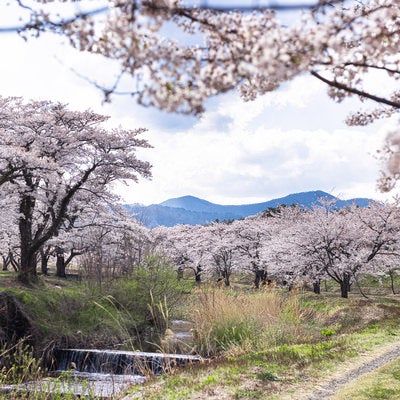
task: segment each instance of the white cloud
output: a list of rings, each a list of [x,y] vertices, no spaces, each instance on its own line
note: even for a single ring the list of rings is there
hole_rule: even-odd
[[[192,194],[208,200],[225,204],[234,204],[263,201],[295,192],[320,189],[345,197],[364,197],[383,198],[375,189],[375,182],[378,175],[378,164],[373,156],[382,143],[385,135],[384,128],[372,133],[372,128],[365,129],[347,128],[339,121],[336,127],[315,130],[270,128],[267,120],[261,123],[260,114],[263,108],[256,105],[254,110],[251,103],[245,105],[238,99],[228,98],[229,102],[220,102],[221,110],[213,110],[207,114],[191,129],[170,135],[160,132],[152,132],[154,151],[147,153],[154,166],[154,178],[152,183],[139,186],[148,196],[152,186],[154,190],[151,202],[160,202],[170,197]],[[229,116],[229,129],[219,129],[218,124],[210,121],[218,121],[218,111],[223,119]],[[303,112],[310,117],[315,111],[306,108]],[[288,108],[285,112],[289,118],[293,108]],[[241,113],[233,111],[239,107],[243,109]]]

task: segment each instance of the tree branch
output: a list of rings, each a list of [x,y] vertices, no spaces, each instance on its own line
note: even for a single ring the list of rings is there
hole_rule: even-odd
[[[367,92],[350,87],[339,82],[335,80],[330,80],[322,76],[317,72],[312,70],[311,75],[317,78],[328,85],[347,92],[372,100],[379,103],[388,105],[395,108],[400,108],[400,102],[396,101],[393,101],[383,97],[376,96]]]
[[[34,22],[21,25],[17,26],[3,27],[0,28],[0,34],[3,33],[22,32],[27,30],[31,30],[44,31],[46,27],[59,28],[78,20],[104,13],[104,12],[108,11],[109,7],[103,7],[86,12],[77,13],[73,16],[69,18],[62,19],[58,21],[42,20],[37,20]],[[20,7],[27,8],[32,11],[32,15],[37,16],[40,14],[25,6],[23,7],[20,3]]]
[[[272,2],[270,5],[262,6],[241,6],[235,7],[227,5],[220,5],[216,6],[205,4],[198,7],[176,7],[160,6],[156,5],[152,2],[144,1],[143,4],[146,8],[156,11],[163,12],[168,12],[172,14],[183,16],[195,20],[195,18],[188,13],[198,9],[214,11],[220,13],[225,13],[234,11],[243,13],[255,11],[269,10],[282,11],[291,11],[307,9],[314,10],[327,6],[334,7],[334,4],[343,2],[343,0],[333,0],[329,1],[321,0],[313,4],[306,3],[288,4],[280,4]],[[21,25],[0,28],[0,33],[5,33],[20,32],[28,30],[33,30],[44,31],[46,27],[56,28],[60,28],[66,25],[85,18],[105,13],[110,9],[107,5],[87,12],[76,13],[74,16],[57,21],[43,20],[37,20],[34,22]],[[19,0],[18,1],[19,7],[30,10],[32,16],[39,16],[40,13],[25,5]],[[197,21],[205,24],[207,21]]]

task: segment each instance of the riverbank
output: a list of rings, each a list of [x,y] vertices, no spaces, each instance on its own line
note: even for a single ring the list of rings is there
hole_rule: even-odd
[[[2,275],[4,299],[14,299],[14,306],[21,312],[20,325],[28,324],[30,334],[26,339],[42,345],[35,347],[46,359],[46,348],[50,352],[56,348],[84,347],[79,343],[91,343],[84,348],[96,349],[121,349],[136,350],[133,340],[138,331],[127,327],[142,303],[149,312],[145,316],[155,318],[148,326],[163,328],[163,338],[156,347],[157,352],[164,353],[179,341],[180,337],[174,330],[182,321],[167,325],[173,317],[190,319],[192,326],[184,334],[193,334],[193,343],[187,348],[189,352],[203,355],[208,360],[199,365],[191,364],[183,368],[173,367],[160,376],[147,373],[146,382],[138,384],[130,381],[126,393],[115,394],[114,398],[167,400],[190,399],[300,399],[300,394],[312,393],[330,376],[346,368],[347,363],[356,363],[359,356],[371,357],[387,345],[395,346],[400,337],[400,299],[379,288],[368,292],[368,299],[353,291],[348,299],[342,299],[338,293],[330,289],[319,295],[304,291],[299,292],[276,288],[253,290],[245,286],[232,289],[220,289],[206,286],[180,293],[179,301],[173,303],[174,297],[170,294],[174,314],[170,314],[165,301],[154,302],[153,296],[135,298],[137,286],[129,280],[119,280],[117,286],[109,286],[106,292],[82,282],[43,277],[40,286],[27,288],[19,286],[7,275]],[[8,360],[17,368],[3,369],[2,383],[24,384],[28,381],[45,378],[38,360],[22,347]],[[11,332],[11,313],[3,320],[2,333]],[[3,348],[2,363],[12,353]],[[87,336],[87,342],[76,340]],[[70,399],[75,399],[73,393],[68,393]],[[49,397],[31,397],[40,400]],[[18,371],[14,376],[8,371]],[[165,326],[161,325],[163,315]]]
[[[14,272],[0,272],[0,342],[6,344],[14,344],[21,340],[33,347],[36,355],[41,354],[45,357],[55,348],[99,348],[129,350],[155,351],[164,332],[167,322],[161,305],[167,302],[169,316],[172,318],[176,314],[179,318],[178,305],[191,289],[191,283],[185,281],[177,282],[176,273],[168,264],[156,262],[152,267],[138,268],[135,273],[128,277],[97,281],[92,279],[65,279],[52,276],[39,276],[36,284],[31,286],[20,285]]]
[[[84,366],[80,372],[76,361],[60,367],[58,349],[76,348],[109,350],[112,355],[118,352],[158,351],[170,317],[179,316],[177,305],[190,290],[191,284],[185,281],[177,282],[175,271],[168,265],[155,259],[153,264],[137,271],[129,277],[98,281],[73,278],[58,278],[54,276],[39,276],[35,285],[21,285],[13,272],[0,272],[0,383],[3,389],[0,399],[23,399],[28,395],[30,399],[73,399],[83,396],[89,399],[93,398],[115,396],[136,382],[142,383],[145,378],[142,372],[130,373],[114,371],[111,365],[108,371],[93,371]],[[165,301],[168,305],[168,316],[162,305]]]

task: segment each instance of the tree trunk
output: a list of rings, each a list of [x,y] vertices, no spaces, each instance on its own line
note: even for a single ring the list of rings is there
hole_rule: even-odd
[[[3,263],[2,264],[2,271],[8,271],[8,266],[10,262],[9,259],[9,257],[6,257],[2,256]]]
[[[33,222],[33,212],[35,203],[35,199],[28,194],[22,197],[19,207],[20,214],[19,223],[20,247],[21,254],[20,255],[20,265],[18,279],[25,284],[30,284],[37,280],[37,273],[36,269],[37,265],[36,252],[33,248],[32,226]],[[26,178],[27,182],[31,182],[31,178],[27,173]]]
[[[21,245],[21,255],[20,266],[18,274],[18,279],[24,284],[29,285],[37,281],[37,270],[36,272],[37,263],[36,254],[32,253],[31,249],[27,246]]]
[[[260,284],[261,280],[261,273],[260,275],[261,271],[260,270],[256,270],[255,272],[254,287],[254,288],[259,289]]]
[[[66,278],[66,274],[65,272],[66,266],[65,261],[63,248],[57,247],[56,250],[56,276],[62,278]]]
[[[348,298],[348,295],[350,287],[350,276],[348,273],[344,273],[343,275],[343,279],[340,283],[341,291],[341,297],[344,298]]]
[[[178,280],[184,279],[183,278],[183,267],[181,266],[179,266],[177,270],[177,276]]]
[[[267,270],[263,269],[265,270],[262,270],[261,282],[264,287],[267,283]]]
[[[228,272],[227,271],[223,271],[221,277],[224,282],[225,286],[228,287],[230,286],[230,276]]]
[[[320,280],[318,280],[313,282],[313,291],[315,294],[319,294],[321,293]]]
[[[254,288],[258,289],[260,287],[260,283],[264,285],[266,284],[266,271],[264,270],[257,269],[255,271]]]
[[[10,252],[9,255],[9,259],[12,266],[15,272],[18,272],[19,271],[19,267],[20,267],[19,263],[15,260],[12,252]]]
[[[48,258],[43,254],[41,254],[41,271],[43,275],[48,275]]]
[[[388,274],[390,278],[390,285],[392,293],[392,294],[396,295],[396,293],[394,283],[394,271],[389,269]]]
[[[41,271],[43,275],[47,275],[48,273],[48,266],[49,254],[49,250],[44,251],[43,249],[40,250],[41,266]]]
[[[201,282],[201,274],[202,270],[201,266],[198,265],[196,268],[195,273],[195,280],[196,284],[200,284]]]
[[[230,278],[229,274],[225,274],[225,279],[224,283],[225,281],[225,286],[228,287],[230,286]]]

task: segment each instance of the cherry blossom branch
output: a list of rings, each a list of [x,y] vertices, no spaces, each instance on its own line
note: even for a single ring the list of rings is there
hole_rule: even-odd
[[[208,25],[207,21],[196,18],[192,13],[194,10],[207,10],[219,13],[237,12],[242,13],[246,13],[254,11],[272,10],[277,11],[291,11],[308,9],[309,10],[314,10],[328,6],[333,7],[335,3],[342,3],[344,0],[334,0],[328,1],[322,0],[312,4],[307,3],[285,4],[272,3],[266,6],[241,6],[235,7],[227,5],[223,5],[215,6],[207,4],[194,7],[169,7],[156,4],[152,1],[143,1],[142,6],[134,4],[132,7],[134,11],[139,9],[144,6],[148,9],[158,12],[166,12],[172,15],[180,16],[188,18],[193,21]],[[85,12],[80,12],[68,18],[64,18],[57,21],[53,21],[48,18],[44,18],[45,15],[22,3],[22,0],[16,0],[18,6],[23,9],[28,10],[37,18],[40,16],[43,20],[38,19],[34,22],[17,26],[5,27],[0,28],[0,33],[5,33],[20,32],[30,30],[44,31],[48,28],[62,28],[74,22],[105,13],[110,10],[108,6],[102,7]]]
[[[311,75],[315,77],[330,86],[345,91],[349,93],[355,94],[361,97],[367,98],[374,101],[379,103],[388,105],[395,108],[400,108],[400,102],[387,99],[387,98],[377,96],[361,90],[347,86],[335,80],[330,80],[324,77],[314,70],[312,70]]]
[[[380,66],[372,64],[367,63],[353,62],[346,62],[342,65],[347,66],[352,66],[357,67],[374,69],[386,71],[386,72],[394,74],[400,74],[400,70],[387,67],[388,66]],[[327,63],[323,65],[327,65],[330,63]]]
[[[335,0],[331,1],[319,1],[313,4],[307,3],[288,4],[270,3],[269,5],[261,6],[239,6],[221,5],[203,4],[193,7],[188,6],[184,7],[172,7],[156,4],[152,1],[144,1],[143,4],[148,8],[157,11],[176,13],[187,12],[200,9],[214,11],[219,13],[236,12],[246,13],[247,12],[267,10],[284,11],[291,11],[307,9],[315,9],[327,6],[327,5],[333,7],[335,3],[342,3],[344,0]]]
[[[102,14],[108,11],[110,7],[103,7],[86,12],[82,12],[78,13],[71,17],[62,19],[58,21],[52,21],[48,18],[44,18],[46,16],[41,13],[33,10],[27,6],[25,6],[18,2],[20,7],[25,9],[29,9],[34,17],[36,17],[36,21],[29,23],[17,26],[4,27],[0,27],[0,34],[3,33],[21,32],[31,30],[35,30],[41,32],[45,31],[47,27],[48,28],[63,28],[68,25],[76,21],[83,20],[97,15]],[[39,19],[39,16],[43,18],[43,21]]]
[[[104,97],[104,102],[106,103],[110,102],[110,95],[124,95],[135,96],[140,94],[140,91],[119,91],[117,90],[119,83],[126,71],[122,70],[119,73],[111,87],[107,87],[98,83],[98,82],[79,72],[73,68],[69,68],[71,72],[73,72],[78,78],[82,79],[92,85],[103,93]],[[62,62],[59,60],[60,64]]]

